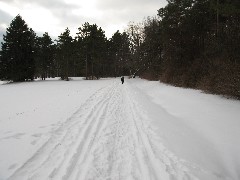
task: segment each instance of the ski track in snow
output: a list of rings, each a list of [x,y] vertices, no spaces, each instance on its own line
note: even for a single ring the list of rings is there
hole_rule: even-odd
[[[197,178],[190,173],[189,167],[194,168],[191,164],[184,163],[165,148],[154,132],[146,112],[145,113],[143,104],[139,104],[132,87],[127,82],[123,85],[115,80],[109,85],[97,91],[68,119],[56,130],[52,134],[46,143],[27,161],[8,178],[9,180],[20,179],[34,179],[76,180],[98,179],[103,180],[109,179],[120,180],[135,179],[178,180],[185,179],[193,180]]]

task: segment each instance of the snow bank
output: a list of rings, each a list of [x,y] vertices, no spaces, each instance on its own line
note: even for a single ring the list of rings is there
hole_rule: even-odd
[[[209,171],[204,173],[216,175],[217,179],[240,179],[240,141],[240,102],[235,100],[230,100],[214,95],[205,94],[197,90],[186,89],[169,86],[158,82],[152,82],[138,79],[131,82],[137,88],[146,94],[146,98],[149,99],[158,106],[155,107],[150,105],[148,106],[151,112],[151,116],[154,121],[156,129],[167,147],[179,157],[196,164],[196,174],[198,171],[201,178],[202,171]],[[155,112],[161,112],[160,115]],[[206,179],[206,177],[202,177],[202,179]],[[202,166],[205,170],[201,169]]]

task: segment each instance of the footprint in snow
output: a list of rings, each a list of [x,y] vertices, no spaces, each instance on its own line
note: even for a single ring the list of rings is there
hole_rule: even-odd
[[[35,145],[37,142],[37,140],[35,140],[31,142],[31,145]]]
[[[12,135],[2,138],[3,139],[11,139],[12,138],[19,139],[24,135],[26,134],[24,133],[19,133]]]
[[[8,134],[12,133],[12,131],[8,131],[3,134]]]
[[[16,169],[17,165],[16,163],[11,165],[8,167],[8,170],[11,170]]]
[[[40,133],[36,134],[31,135],[34,137],[41,137],[43,135]]]
[[[47,126],[39,126],[39,128],[45,128]]]

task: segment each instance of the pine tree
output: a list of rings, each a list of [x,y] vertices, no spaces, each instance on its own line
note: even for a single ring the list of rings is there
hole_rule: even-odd
[[[58,41],[57,47],[58,59],[60,67],[60,71],[61,79],[64,80],[69,80],[69,73],[70,69],[69,66],[71,62],[73,59],[73,40],[70,34],[70,30],[67,28],[66,27],[65,32],[61,33],[61,35],[57,38],[59,38]]]
[[[103,75],[104,64],[104,60],[107,53],[107,45],[106,41],[105,32],[95,24],[91,25],[89,23],[85,23],[82,27],[79,28],[79,40],[81,40],[82,45],[83,53],[85,57],[85,63],[86,79],[89,79],[89,74],[91,74],[91,79],[95,78],[94,77],[98,78]]]
[[[18,81],[33,80],[35,71],[34,54],[34,46],[33,48],[35,34],[32,30],[28,28],[28,26],[19,14],[12,21],[10,25],[7,29],[6,33],[3,37],[4,42],[2,43],[1,62],[2,72],[1,79],[6,80]]]
[[[121,34],[118,30],[117,32],[115,32],[110,40],[111,42],[111,47],[110,49],[114,64],[114,73],[115,77],[124,75],[129,74],[129,62],[130,48],[130,44],[127,33],[126,32],[122,33]]]
[[[0,80],[3,79],[4,79],[4,68],[2,60],[2,52],[0,49]]]
[[[161,31],[159,20],[155,18],[149,18],[145,21],[144,30],[144,36],[145,38],[141,48],[143,59],[144,61],[142,69],[144,70],[144,74],[145,78],[151,79],[158,79],[159,77],[162,61],[162,48],[163,50]]]
[[[41,76],[42,80],[45,80],[45,78],[50,76],[51,73],[50,72],[53,67],[53,61],[54,55],[53,46],[53,42],[51,38],[46,31],[41,38],[40,36],[38,39],[38,49],[37,66],[38,74]]]

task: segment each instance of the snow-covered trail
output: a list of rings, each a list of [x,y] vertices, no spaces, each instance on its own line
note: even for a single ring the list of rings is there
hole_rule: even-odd
[[[57,129],[53,132],[49,139],[38,149],[36,153],[11,175],[8,179],[57,179],[83,180],[92,179],[151,179],[162,180],[175,179],[179,180],[184,179],[197,179],[189,168],[197,168],[189,163],[185,163],[165,148],[161,141],[155,132],[143,103],[138,100],[140,91],[133,87],[130,83],[120,84],[119,80],[113,80],[109,85],[96,91],[78,110]]]

